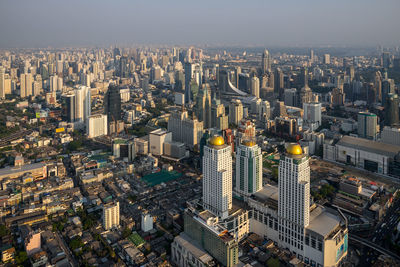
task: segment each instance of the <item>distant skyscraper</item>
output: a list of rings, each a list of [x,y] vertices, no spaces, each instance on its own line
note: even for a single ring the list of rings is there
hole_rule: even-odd
[[[229,106],[229,123],[232,123],[238,125],[241,119],[242,121],[243,117],[243,106],[240,100],[236,99],[234,100],[232,100]]]
[[[265,49],[262,56],[262,72],[263,74],[271,71],[271,60],[269,52],[267,49]]]
[[[5,72],[4,68],[0,67],[0,99],[4,99],[5,97]]]
[[[371,140],[376,140],[377,134],[377,128],[378,122],[377,117],[375,114],[367,112],[361,112],[359,113],[358,114],[358,136],[364,138],[373,139]]]
[[[330,56],[329,54],[324,54],[323,60],[324,58],[323,63],[329,65],[331,63]]]
[[[172,113],[168,121],[168,129],[172,134],[172,140],[175,141],[184,143],[191,147],[198,145],[203,134],[203,122],[201,122],[196,119],[189,119],[187,110],[182,112],[178,112]]]
[[[105,113],[107,114],[108,118],[108,123],[110,123],[114,121],[117,121],[121,119],[121,98],[120,91],[117,85],[113,84],[110,84],[107,92],[105,96],[104,101]]]
[[[228,212],[232,207],[232,164],[231,147],[225,144],[223,137],[219,136],[213,136],[204,148],[203,165],[203,199],[204,207],[223,219],[228,217]]]
[[[236,181],[235,188],[236,192],[242,195],[248,196],[258,191],[262,188],[262,155],[261,150],[255,142],[250,140],[245,140],[237,147],[236,156]]]
[[[68,94],[62,96],[62,103],[63,115],[68,122],[74,122],[75,120],[75,94]]]
[[[91,115],[91,93],[90,88],[89,88],[85,86],[79,86],[78,88],[74,90],[75,94],[75,121],[77,122],[81,122],[86,123],[87,118]]]
[[[385,125],[390,126],[395,126],[399,125],[399,98],[397,94],[388,94],[386,98],[385,107],[384,105],[385,115]]]
[[[312,102],[310,103],[304,103],[303,106],[304,115],[303,116],[304,122],[311,124],[315,123],[317,128],[318,127],[320,126],[322,121],[321,114],[321,103],[318,103]]]
[[[279,99],[282,100],[283,100],[284,90],[284,76],[282,71],[280,68],[276,68],[274,74],[274,93],[279,95]]]
[[[251,94],[254,96],[259,97],[260,95],[260,83],[259,78],[258,78],[255,76],[253,76],[250,81],[250,86]]]
[[[119,202],[115,202],[117,203],[113,203],[105,204],[103,208],[103,227],[105,230],[109,230],[115,227],[119,227],[120,221],[120,211]]]
[[[190,89],[190,84],[192,80],[194,71],[194,66],[192,63],[186,62],[184,66],[185,72],[185,102],[188,103],[192,102],[192,95]]]
[[[203,125],[206,129],[211,127],[211,94],[210,89],[208,84],[203,84],[202,88],[200,89],[198,94],[196,98],[196,109],[195,109],[198,120],[203,122]]]
[[[33,81],[32,74],[30,73],[25,73],[20,75],[20,96],[21,98],[28,97],[32,95],[32,85]]]

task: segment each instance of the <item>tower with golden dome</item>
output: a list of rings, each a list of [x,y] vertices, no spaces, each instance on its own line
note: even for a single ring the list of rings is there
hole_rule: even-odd
[[[300,145],[296,143],[292,143],[286,146],[286,152],[281,157],[279,165],[278,192],[279,192],[278,211],[278,221],[280,226],[279,231],[279,242],[281,246],[286,247],[300,255],[304,255],[305,239],[305,230],[310,221],[310,174],[309,157],[303,151]]]
[[[241,196],[249,196],[254,193],[262,189],[262,155],[260,147],[252,140],[245,140],[237,147],[236,156],[236,167],[235,192]]]
[[[232,207],[232,165],[231,146],[225,144],[224,138],[221,136],[214,136],[209,139],[208,145],[204,146],[203,167],[203,206],[222,219],[229,217],[229,211]]]

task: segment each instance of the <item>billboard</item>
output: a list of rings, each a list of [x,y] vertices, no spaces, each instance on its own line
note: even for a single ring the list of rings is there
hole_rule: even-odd
[[[64,127],[60,127],[62,128],[57,128],[56,131],[56,133],[60,133],[65,131]]]

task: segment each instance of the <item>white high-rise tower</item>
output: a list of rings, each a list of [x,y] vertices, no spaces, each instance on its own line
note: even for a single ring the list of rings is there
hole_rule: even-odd
[[[225,144],[223,137],[219,136],[213,136],[204,148],[203,165],[203,198],[204,208],[209,210],[218,216],[222,219],[227,218],[229,214],[228,212],[232,207],[232,165],[231,146]]]
[[[310,204],[310,169],[308,156],[304,154],[300,145],[296,144],[289,144],[284,155],[281,156],[279,167],[279,177],[278,181],[279,193],[278,209],[279,233],[279,237],[280,245],[298,253],[303,254],[304,249],[305,229],[309,224]]]
[[[261,150],[255,142],[251,141],[245,141],[238,146],[236,153],[236,175],[235,188],[236,192],[242,195],[248,196],[258,191],[262,188],[262,157]]]

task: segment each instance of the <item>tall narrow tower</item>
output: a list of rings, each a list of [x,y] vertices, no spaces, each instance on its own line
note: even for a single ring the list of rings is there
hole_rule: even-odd
[[[270,55],[267,49],[265,49],[262,56],[262,73],[264,74],[271,71],[271,60]]]
[[[225,144],[223,137],[219,136],[213,136],[204,148],[203,165],[203,198],[204,208],[209,210],[221,218],[224,219],[228,217],[228,212],[232,207],[232,167],[231,146]]]
[[[309,223],[310,205],[309,201],[310,197],[310,174],[309,159],[307,155],[303,154],[302,148],[297,144],[290,144],[287,148],[285,154],[281,156],[279,167],[279,177],[278,181],[279,193],[278,209],[279,231],[279,240],[282,246],[289,248],[291,251],[302,252],[304,248],[305,230]]]
[[[236,192],[241,195],[248,196],[258,191],[262,188],[262,157],[261,150],[255,142],[251,141],[245,141],[238,146],[236,154],[236,175],[235,188]]]

